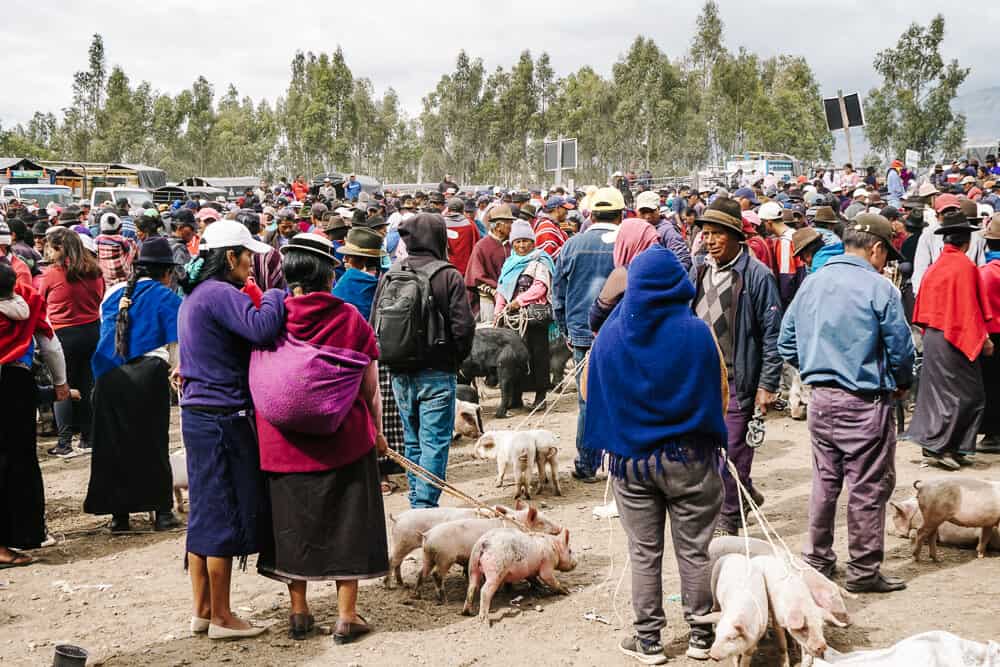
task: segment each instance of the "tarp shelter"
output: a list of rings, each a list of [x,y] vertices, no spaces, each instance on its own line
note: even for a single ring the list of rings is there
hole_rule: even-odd
[[[193,186],[169,185],[153,190],[153,202],[159,204],[164,203],[168,204],[178,199],[183,201],[189,199],[204,199],[213,201],[220,196],[226,196],[226,191],[220,188],[208,186]]]
[[[9,157],[0,157],[0,184],[36,184],[41,183],[50,184],[51,172],[39,164],[27,158]]]
[[[118,163],[108,165],[108,175],[112,176],[115,171],[129,171],[134,172],[138,186],[145,189],[150,190],[165,186],[167,183],[165,171],[154,167],[140,164],[130,164]]]
[[[82,198],[83,194],[84,177],[83,173],[71,168],[64,168],[55,172],[54,177],[55,184],[70,187],[75,197]]]
[[[256,189],[259,185],[260,179],[250,176],[242,177],[189,177],[178,182],[177,185],[183,187],[209,187],[223,190],[228,199],[235,199],[243,195],[247,189]]]

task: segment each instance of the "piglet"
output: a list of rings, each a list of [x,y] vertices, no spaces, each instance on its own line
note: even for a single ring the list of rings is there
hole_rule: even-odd
[[[389,515],[391,528],[390,574],[385,577],[385,585],[391,588],[391,576],[395,574],[395,581],[402,586],[401,564],[405,557],[422,546],[423,534],[436,525],[450,521],[479,518],[491,518],[488,512],[475,508],[461,508],[439,507],[406,510],[397,517]],[[518,501],[513,510],[504,506],[494,506],[494,510],[511,517],[526,525],[528,513],[532,509],[525,503]],[[537,512],[533,524],[537,530],[556,535],[562,528],[550,520],[542,512]]]
[[[722,661],[732,657],[735,661],[738,656],[740,667],[748,667],[759,642],[766,632],[769,615],[767,592],[763,575],[744,554],[726,554],[716,561],[712,576],[712,593],[720,612],[694,618],[695,623],[716,623],[715,640],[709,654],[714,660]]]
[[[923,525],[924,521],[916,497],[900,501],[890,501],[889,506],[891,513],[891,526],[888,533],[903,538],[912,538],[911,533],[919,530]],[[956,525],[950,522],[944,522],[938,528],[938,543],[947,545],[963,547],[971,547],[977,545],[980,537],[980,530]],[[989,550],[1000,551],[1000,530],[994,528],[987,544]]]
[[[186,462],[186,450],[182,448],[170,455],[169,459],[172,475],[173,490],[178,511],[185,512],[185,504],[183,492],[188,489],[188,480]]]
[[[784,666],[789,664],[787,641],[785,634],[786,629],[802,647],[803,652],[815,657],[821,657],[828,647],[823,632],[824,613],[814,601],[809,589],[798,570],[776,556],[757,556],[752,559],[752,563],[764,576],[774,629],[782,655]]]
[[[558,447],[550,444],[540,444],[536,446],[535,459],[538,471],[538,479],[535,488],[533,492],[537,495],[547,480],[546,469],[551,477],[553,489],[556,496],[562,495],[557,472],[558,464],[557,460],[558,452]]]
[[[994,530],[1000,523],[1000,483],[959,477],[915,482],[914,487],[917,491],[917,501],[923,517],[923,526],[918,530],[913,551],[914,560],[918,562],[923,543],[928,542],[931,559],[937,561],[938,528],[944,523],[949,521],[960,526],[981,529],[977,549],[978,558],[985,557],[986,547]]]
[[[455,418],[453,435],[453,439],[457,439],[463,436],[472,439],[479,438],[483,432],[483,424],[482,420],[481,407],[475,403],[460,400],[456,400]]]
[[[486,533],[502,527],[518,528],[515,524],[504,519],[492,519],[479,518],[445,522],[433,527],[423,535],[423,565],[413,597],[420,597],[420,586],[429,576],[433,577],[439,601],[445,603],[443,580],[455,562],[466,566],[475,543]],[[530,507],[524,521],[530,531],[536,529],[538,514],[534,507]]]
[[[482,585],[479,615],[480,621],[487,622],[493,596],[502,584],[517,582],[536,577],[549,588],[561,594],[568,594],[568,590],[555,578],[555,570],[568,571],[575,569],[577,563],[569,544],[570,532],[564,529],[558,536],[522,532],[505,528],[487,532],[474,545],[469,562],[469,582],[463,615],[471,615],[476,590]]]

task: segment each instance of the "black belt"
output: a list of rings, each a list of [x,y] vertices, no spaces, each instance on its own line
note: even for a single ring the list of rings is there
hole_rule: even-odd
[[[237,416],[253,416],[253,408],[241,408],[201,405],[188,405],[182,407],[185,409],[198,411],[216,415]]]
[[[849,389],[833,381],[826,381],[824,382],[818,382],[811,385],[814,388],[826,388],[835,389],[843,391],[868,402],[876,402],[882,400],[891,393],[887,390],[879,391],[871,391],[855,390]]]

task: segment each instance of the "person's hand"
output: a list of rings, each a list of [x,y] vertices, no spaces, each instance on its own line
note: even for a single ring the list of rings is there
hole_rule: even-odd
[[[507,306],[508,310],[515,311],[519,310],[521,306],[521,304],[515,299],[510,302]]]
[[[70,398],[73,400],[81,400],[81,394],[79,390],[77,389],[71,389],[69,390]]]
[[[183,378],[179,367],[176,367],[171,371],[170,376],[170,383],[172,388],[179,394],[183,383]]]
[[[987,338],[982,350],[982,355],[989,357],[994,355],[995,349],[995,345],[991,339]]]
[[[69,399],[71,396],[71,392],[67,384],[63,383],[65,384],[54,385],[55,397],[55,401],[63,401]],[[79,397],[79,393],[77,391],[77,398]]]
[[[766,415],[768,406],[774,403],[777,397],[777,393],[768,391],[762,388],[759,388],[756,394],[755,401],[755,406],[761,409],[762,414]]]
[[[385,455],[385,454],[389,448],[387,441],[383,433],[379,433],[376,435],[375,444],[376,450],[379,455]]]

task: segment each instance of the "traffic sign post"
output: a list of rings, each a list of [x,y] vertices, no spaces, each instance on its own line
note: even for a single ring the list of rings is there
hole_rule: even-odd
[[[555,141],[544,141],[544,170],[555,172],[554,185],[562,185],[562,170],[567,169],[575,169],[577,165],[577,138],[564,138],[560,136]]]

